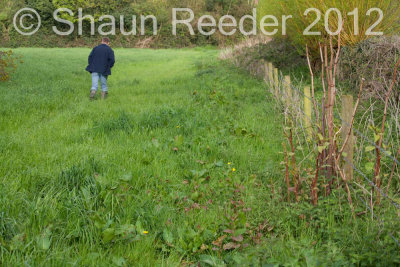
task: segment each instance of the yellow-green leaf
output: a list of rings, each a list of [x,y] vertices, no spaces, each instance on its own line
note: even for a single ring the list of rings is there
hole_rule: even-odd
[[[367,146],[365,149],[366,152],[369,152],[375,150],[375,147],[373,146]]]

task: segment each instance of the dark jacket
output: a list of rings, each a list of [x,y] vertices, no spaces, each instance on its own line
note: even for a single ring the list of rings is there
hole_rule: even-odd
[[[114,52],[109,46],[105,44],[102,44],[94,48],[89,56],[88,61],[89,64],[86,69],[88,72],[92,73],[94,72],[99,73],[105,76],[111,75],[111,69],[114,65],[115,63],[115,59]]]

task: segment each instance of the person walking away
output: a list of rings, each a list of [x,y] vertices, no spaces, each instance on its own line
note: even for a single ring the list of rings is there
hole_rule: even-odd
[[[93,100],[99,87],[99,80],[101,84],[101,98],[104,99],[108,96],[107,78],[111,75],[111,70],[115,63],[115,56],[113,51],[110,46],[110,39],[105,37],[106,38],[102,38],[102,43],[94,48],[91,52],[89,56],[88,61],[89,65],[87,66],[86,70],[91,73],[92,77],[92,84],[90,96],[90,99]]]

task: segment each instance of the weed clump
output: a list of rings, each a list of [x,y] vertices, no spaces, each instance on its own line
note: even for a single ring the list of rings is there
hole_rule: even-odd
[[[143,113],[139,119],[137,124],[140,128],[151,129],[161,128],[180,125],[187,115],[183,109],[167,108],[163,107],[157,111]]]

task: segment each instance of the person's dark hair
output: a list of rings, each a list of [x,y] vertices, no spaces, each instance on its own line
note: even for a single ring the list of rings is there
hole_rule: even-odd
[[[105,43],[109,44],[110,43],[110,39],[107,37],[103,37],[102,40],[103,43]]]

